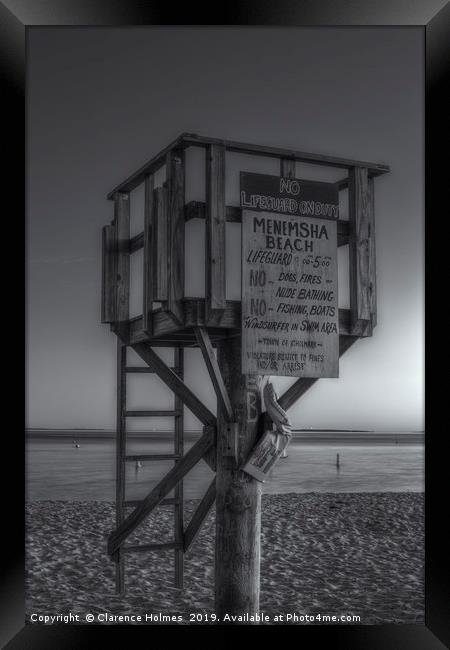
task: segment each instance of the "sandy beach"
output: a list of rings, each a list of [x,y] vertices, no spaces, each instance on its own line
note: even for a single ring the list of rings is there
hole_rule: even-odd
[[[262,505],[262,545],[260,610],[272,617],[278,613],[337,615],[360,615],[360,624],[424,624],[424,493],[384,493],[292,494],[264,495]],[[114,504],[105,502],[34,501],[26,505],[27,622],[33,613],[39,615],[77,613],[84,619],[85,613],[138,614],[158,613],[184,616],[184,624],[189,622],[188,614],[192,612],[214,613],[214,509],[210,514],[193,545],[185,557],[185,589],[181,592],[173,587],[173,550],[131,554],[127,560],[126,595],[117,597],[114,592],[114,565],[106,555],[106,537],[114,527]],[[159,507],[128,541],[137,543],[169,541],[172,537],[172,506]],[[185,504],[185,518],[187,522],[197,502],[191,500]],[[305,624],[324,624],[319,620]]]

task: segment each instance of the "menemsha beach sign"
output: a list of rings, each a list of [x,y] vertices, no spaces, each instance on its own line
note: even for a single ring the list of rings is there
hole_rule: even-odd
[[[247,173],[241,173],[242,241],[242,373],[304,377],[338,377],[339,351],[337,256],[337,225],[333,216],[338,214],[338,190],[334,184]],[[325,219],[315,214],[327,214]],[[261,206],[266,206],[267,211],[261,211]]]

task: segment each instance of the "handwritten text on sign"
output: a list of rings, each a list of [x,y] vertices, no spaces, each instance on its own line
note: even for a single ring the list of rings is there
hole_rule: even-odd
[[[339,357],[337,258],[337,225],[334,220],[295,216],[242,209],[242,372],[248,374],[274,375],[304,377],[338,377]]]
[[[339,200],[338,189],[335,183],[329,183],[297,179],[245,172],[240,173],[240,208],[263,211],[271,211],[279,213],[294,214],[301,216],[312,216],[324,219],[337,219],[339,215]]]

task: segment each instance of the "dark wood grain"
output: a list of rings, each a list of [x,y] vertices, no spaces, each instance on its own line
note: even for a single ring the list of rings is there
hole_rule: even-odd
[[[133,253],[143,248],[144,246],[144,233],[138,233],[138,234],[131,238],[129,244],[129,253]]]
[[[350,242],[349,255],[351,333],[360,336],[371,336],[376,315],[374,222],[373,205],[373,186],[369,185],[368,172],[367,168],[355,168],[350,170],[349,199]]]
[[[296,172],[296,163],[295,159],[287,158],[282,158],[280,161],[280,176],[287,178],[295,178]]]
[[[168,291],[167,310],[176,322],[181,325],[184,321],[183,305],[184,289],[185,236],[184,206],[185,202],[185,181],[184,152],[180,150],[172,150],[166,156],[166,183],[167,191],[168,247],[168,254],[167,258],[168,268]]]
[[[129,304],[130,274],[130,255],[129,250],[130,228],[130,214],[129,195],[125,193],[117,193],[114,204],[114,229],[115,250],[116,252],[114,262],[114,299],[115,305],[114,310],[115,316],[115,320],[112,324],[113,331],[125,342],[128,334]]]
[[[159,461],[179,459],[179,456],[175,454],[127,454],[125,458],[126,462],[145,461]]]
[[[205,202],[197,201],[190,201],[185,206],[185,222],[195,218],[202,219],[206,219],[206,206]],[[225,206],[225,218],[227,222],[241,223],[242,218],[242,209],[238,206]]]
[[[206,219],[205,242],[205,297],[206,302],[205,306],[207,323],[217,311],[224,311],[226,304],[225,238],[226,215],[225,208],[225,148],[221,145],[214,144],[207,148],[205,157],[206,165],[206,208],[205,213]]]
[[[245,376],[241,372],[241,345],[239,337],[222,342],[218,349],[218,363],[236,416],[238,431],[238,459],[229,453],[228,420],[222,408],[218,409],[216,500],[216,519],[215,606],[216,612],[221,618],[225,614],[256,613],[259,607],[260,538],[261,526],[261,484],[239,469],[253,447],[259,435],[258,426],[261,410],[261,402],[258,378]]]
[[[126,375],[124,371],[126,364],[126,348],[124,344],[128,334],[129,303],[130,267],[129,241],[130,237],[130,203],[128,194],[119,192],[115,195],[114,208],[114,235],[116,250],[114,266],[115,278],[115,320],[112,326],[118,337],[117,344],[117,392],[116,401],[117,407],[116,424],[117,428],[116,437],[116,525],[120,526],[124,517],[122,505],[125,497],[125,464],[126,442],[126,421],[125,417],[126,403]],[[116,558],[116,593],[123,593],[125,588],[125,568],[123,555],[119,549]]]
[[[174,508],[174,535],[177,546],[174,551],[174,573],[175,587],[182,589],[184,584],[184,551],[183,547],[184,537],[184,504],[183,506],[184,492],[183,482],[181,479],[175,487],[174,492],[175,501]],[[184,412],[183,403],[179,396],[175,393],[174,398],[174,406],[178,413],[175,420],[174,452],[177,459],[182,458],[184,453]],[[184,379],[184,351],[181,347],[174,350],[174,371],[182,381]]]
[[[118,337],[117,342],[117,385],[116,406],[117,410],[116,417],[116,526],[118,527],[122,524],[125,515],[123,507],[123,502],[125,499],[125,478],[126,474],[125,467],[126,443],[126,421],[125,417],[126,403],[126,376],[124,370],[126,363],[126,348]],[[123,594],[125,589],[125,569],[124,558],[120,549],[116,557],[116,566],[115,585],[116,593]]]
[[[153,205],[152,216],[154,236],[152,238],[152,254],[154,262],[153,267],[153,300],[164,303],[168,300],[169,289],[168,250],[169,252],[168,209],[168,192],[166,187],[158,187],[153,192]],[[151,268],[146,271],[151,273]]]
[[[152,333],[152,314],[154,297],[156,260],[155,259],[155,249],[153,239],[155,235],[154,214],[154,176],[150,175],[145,178],[144,213],[144,222],[143,245],[144,250],[143,271],[143,328],[150,336]]]
[[[115,258],[116,254],[115,245],[115,227],[112,225],[103,226],[102,233],[102,282],[101,323],[113,323],[115,320]]]

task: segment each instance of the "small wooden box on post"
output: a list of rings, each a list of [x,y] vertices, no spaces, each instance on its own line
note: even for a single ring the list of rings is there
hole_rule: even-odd
[[[114,220],[102,230],[102,323],[109,323],[118,340],[117,367],[116,528],[108,538],[108,553],[116,562],[116,590],[124,592],[124,555],[132,551],[174,549],[176,586],[183,586],[183,554],[191,547],[212,506],[216,503],[216,546],[215,553],[216,611],[220,618],[227,614],[257,614],[259,606],[261,483],[240,469],[270,420],[261,416],[261,375],[242,373],[242,301],[226,299],[226,223],[242,223],[243,211],[239,205],[226,205],[226,153],[277,159],[281,177],[295,181],[297,162],[340,169],[345,175],[336,182],[334,192],[348,191],[349,220],[338,218],[332,230],[338,246],[349,245],[349,281],[350,309],[339,309],[335,319],[338,326],[338,359],[358,338],[371,336],[376,323],[374,179],[390,170],[383,165],[285,149],[210,138],[184,133],[119,185],[107,197],[114,202]],[[139,457],[126,454],[126,419],[132,415],[153,415],[157,413],[174,417],[174,466],[140,502],[125,501],[125,463]],[[126,376],[127,372],[154,372],[175,394],[174,408],[169,411],[126,411]],[[202,219],[205,225],[205,296],[185,295],[185,224],[192,219]],[[128,537],[160,503],[174,505],[174,540],[168,544],[126,545]],[[211,412],[184,381],[184,347],[199,347],[217,397],[217,415]],[[183,518],[183,478],[202,458],[216,474],[186,527]],[[205,151],[205,200],[185,202],[186,152],[191,146]],[[130,319],[130,255],[144,248],[142,314]],[[130,193],[144,184],[144,231],[130,238]],[[183,453],[183,406],[187,406],[203,425],[203,434],[187,453]],[[317,376],[299,376],[278,400],[281,407],[288,410],[318,380]],[[174,347],[174,368],[168,366],[154,350],[159,347]],[[127,366],[126,351],[129,346],[146,364],[145,368]],[[167,497],[174,489],[174,498]]]

